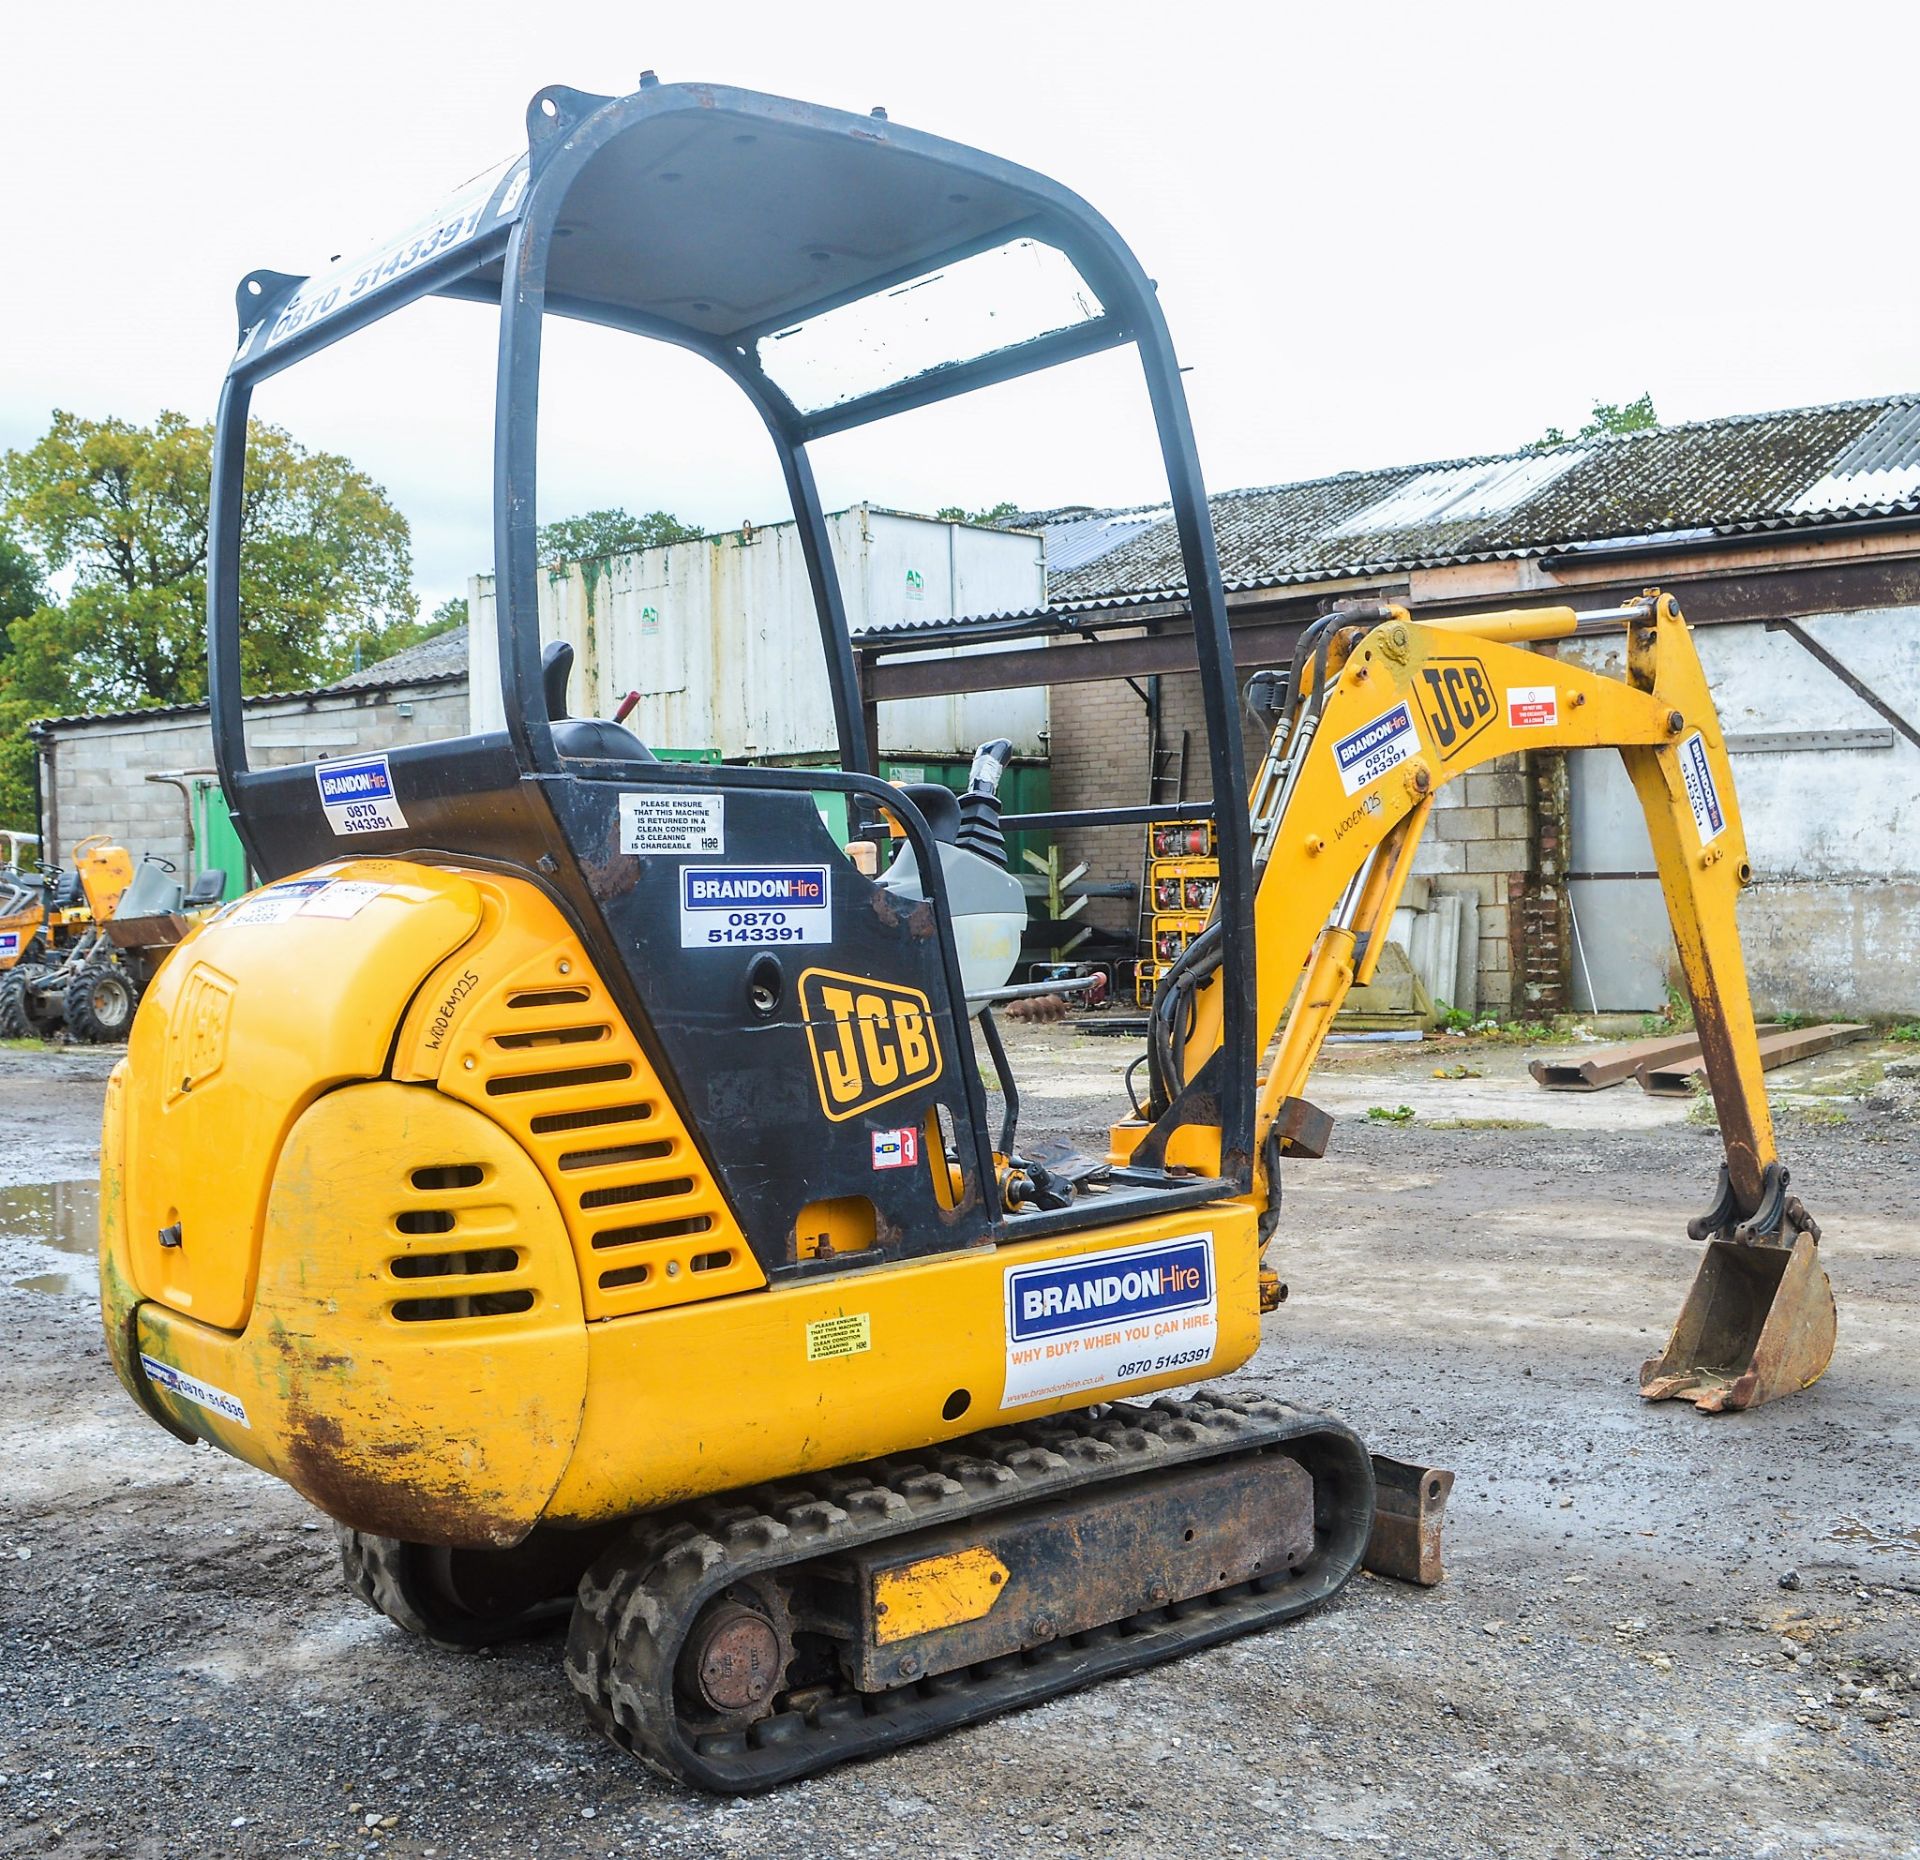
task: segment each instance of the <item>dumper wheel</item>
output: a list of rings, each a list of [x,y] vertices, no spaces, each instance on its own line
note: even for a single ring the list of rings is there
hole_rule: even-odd
[[[22,961],[0,977],[0,1039],[37,1039],[46,1037],[59,1022],[60,1015],[39,1005],[32,990],[44,979],[44,972],[39,965]]]
[[[92,1043],[114,1043],[126,1040],[138,1005],[139,990],[131,974],[119,965],[110,963],[89,963],[69,982],[65,995],[65,1020],[72,1037]]]
[[[537,1635],[567,1621],[580,1578],[609,1541],[606,1532],[536,1531],[520,1545],[508,1550],[466,1549],[422,1545],[336,1526],[347,1585],[367,1605],[410,1632],[444,1648],[469,1649]]]

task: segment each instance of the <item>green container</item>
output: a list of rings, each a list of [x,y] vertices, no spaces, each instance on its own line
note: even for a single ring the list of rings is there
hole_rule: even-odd
[[[192,809],[194,845],[191,878],[212,867],[222,868],[227,876],[222,898],[228,901],[243,895],[251,884],[245,852],[218,781],[210,777],[195,777],[192,786]]]

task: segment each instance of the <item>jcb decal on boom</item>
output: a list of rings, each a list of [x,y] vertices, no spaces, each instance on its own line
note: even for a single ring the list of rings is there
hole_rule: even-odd
[[[1418,691],[1422,712],[1436,748],[1443,760],[1450,759],[1494,719],[1497,707],[1481,661],[1475,658],[1434,658],[1422,667]]]
[[[804,971],[799,980],[799,994],[821,1107],[829,1120],[838,1122],[939,1079],[943,1064],[928,997],[919,990],[816,968]]]

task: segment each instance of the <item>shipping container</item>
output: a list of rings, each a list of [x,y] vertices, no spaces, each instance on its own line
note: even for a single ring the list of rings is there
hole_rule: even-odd
[[[571,707],[576,714],[610,716],[629,692],[640,693],[628,726],[655,749],[715,751],[727,761],[804,761],[835,753],[835,734],[821,645],[796,525],[783,522],[587,563],[555,564],[541,577],[540,612],[542,639],[565,638],[576,648]],[[1045,603],[1045,573],[1041,540],[1033,534],[919,517],[861,505],[828,516],[830,541],[854,638],[873,627],[962,615],[1025,612]],[[877,751],[883,756],[944,760],[970,753],[978,743],[1006,736],[1019,756],[1045,755],[1047,692],[1034,688],[881,704]],[[482,731],[502,725],[491,576],[470,585],[471,728]]]

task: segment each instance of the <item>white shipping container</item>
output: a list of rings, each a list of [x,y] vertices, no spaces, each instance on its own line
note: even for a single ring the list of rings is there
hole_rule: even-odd
[[[829,686],[797,525],[787,522],[586,564],[557,565],[541,573],[541,640],[565,638],[576,648],[570,707],[577,716],[611,716],[629,690],[641,694],[628,726],[656,749],[716,749],[727,759],[795,757],[834,752],[836,745]],[[1043,545],[1034,535],[907,515],[864,505],[828,515],[827,526],[852,633],[907,621],[1032,610],[1046,602]],[[886,755],[955,756],[1002,735],[1023,755],[1044,755],[1048,712],[1045,687],[882,703],[877,751]],[[470,676],[472,728],[502,727],[492,576],[471,582]]]

